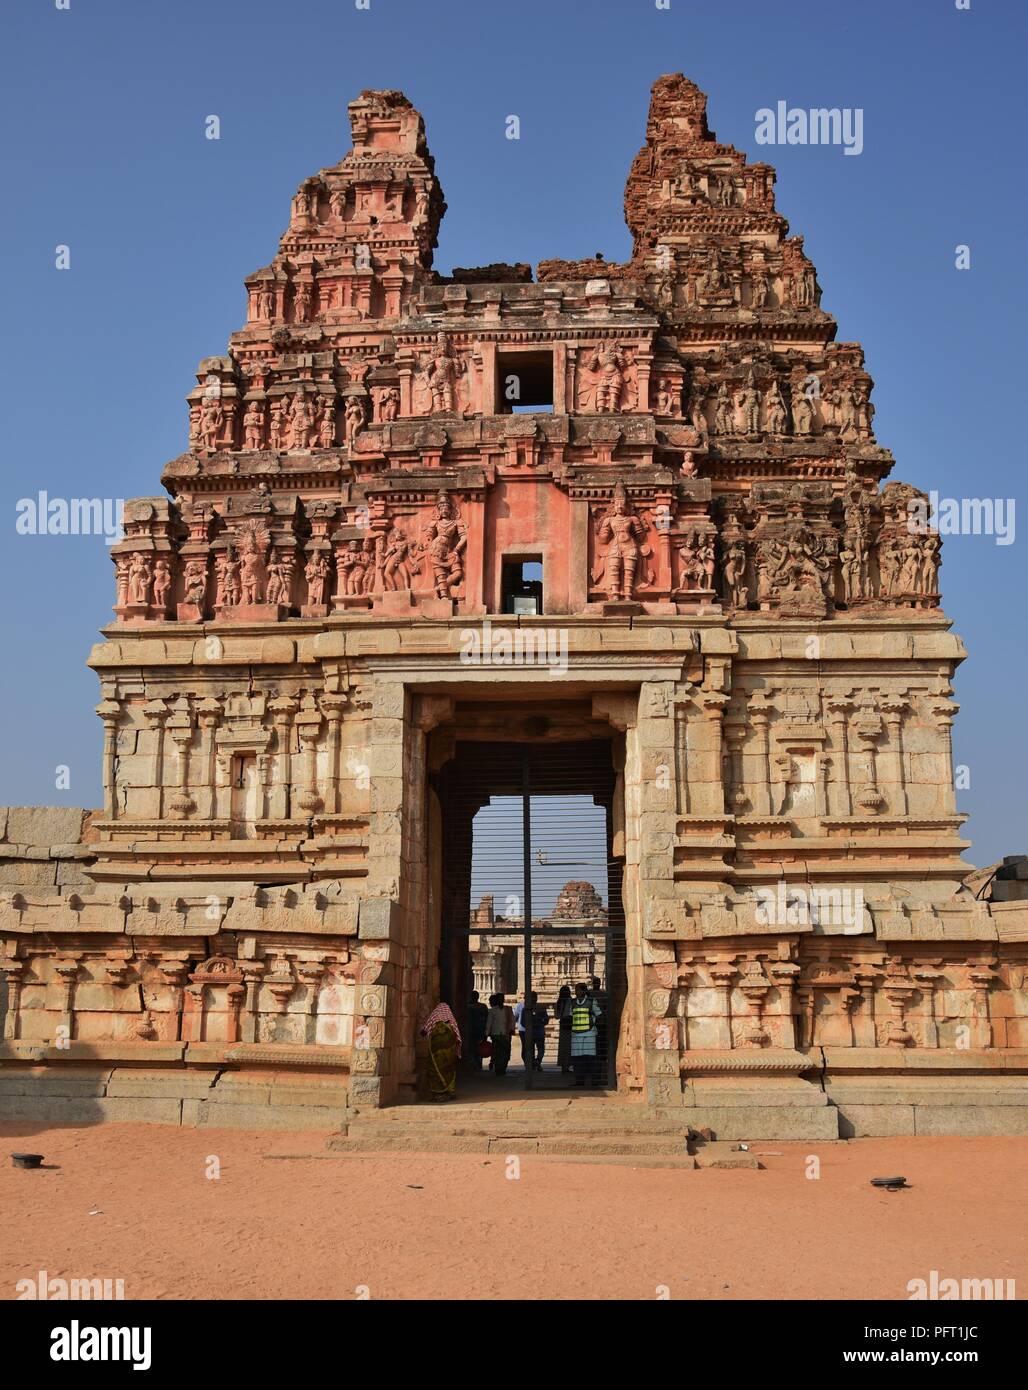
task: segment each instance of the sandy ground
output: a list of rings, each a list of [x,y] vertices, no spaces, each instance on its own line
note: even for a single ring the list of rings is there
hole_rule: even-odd
[[[679,1170],[521,1159],[519,1178],[511,1179],[502,1155],[325,1156],[323,1137],[117,1124],[44,1130],[0,1124],[0,1298],[16,1297],[16,1281],[46,1270],[52,1278],[124,1278],[126,1299],[535,1298],[654,1299],[663,1285],[672,1299],[833,1298],[906,1299],[908,1281],[938,1269],[941,1277],[1016,1278],[1019,1298],[1028,1287],[1028,1138],[862,1140],[836,1144],[754,1143],[766,1171]],[[44,1153],[47,1169],[15,1170],[7,1154],[21,1149]],[[871,1176],[904,1174],[913,1187],[893,1194],[870,1187]],[[820,1159],[820,1177],[808,1178],[811,1154]],[[220,1177],[208,1178],[211,1155],[219,1161]]]

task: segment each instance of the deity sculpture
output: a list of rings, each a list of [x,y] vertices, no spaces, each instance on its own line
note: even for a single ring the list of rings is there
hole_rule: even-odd
[[[312,554],[304,570],[304,574],[308,584],[308,603],[313,606],[322,606],[325,602],[325,589],[330,570],[329,564],[324,552],[319,550]]]
[[[752,373],[736,395],[735,402],[742,414],[744,433],[752,436],[760,433],[760,416],[761,398]]]
[[[218,449],[225,418],[225,413],[219,396],[209,396],[204,398],[201,414],[200,427],[200,433],[205,451],[213,453]]]
[[[263,444],[265,417],[263,404],[255,400],[248,405],[243,418],[244,440],[244,448],[248,450],[258,450],[262,448]]]
[[[835,423],[842,439],[855,439],[858,435],[858,401],[851,385],[844,383],[839,386],[828,395],[828,400],[833,408]]]
[[[422,360],[422,367],[431,400],[432,413],[447,413],[455,411],[456,383],[462,369],[452,354],[446,333],[438,332],[434,354]]]
[[[793,386],[791,395],[793,423],[795,434],[802,436],[808,436],[813,433],[814,423],[814,412],[812,403],[801,381],[796,381]]]
[[[763,262],[755,262],[750,268],[750,308],[754,309],[767,307],[770,299],[770,282],[768,268]]]
[[[216,593],[215,602],[217,607],[228,607],[237,605],[240,600],[240,564],[231,545],[216,559]]]
[[[394,527],[389,534],[383,558],[383,569],[384,585],[386,589],[395,590],[410,589],[412,584],[411,561],[411,545],[402,531]]]
[[[734,433],[736,428],[734,408],[728,386],[725,381],[721,381],[717,387],[715,397],[715,405],[714,428],[716,433],[723,434],[729,434]]]
[[[312,287],[308,281],[298,281],[294,284],[293,295],[294,322],[307,322],[310,316]]]
[[[286,447],[287,411],[287,403],[285,398],[280,398],[271,405],[270,432],[270,447],[277,452]]]
[[[294,560],[291,554],[280,554],[276,560],[273,551],[268,566],[268,581],[266,601],[271,604],[289,605],[291,596],[294,567]]]
[[[454,504],[447,493],[441,491],[436,498],[435,519],[425,531],[426,548],[432,571],[434,588],[437,598],[452,598],[464,577],[464,553],[467,542],[467,532]]]
[[[626,491],[622,482],[615,487],[611,504],[600,525],[598,535],[599,542],[607,546],[604,562],[604,585],[609,600],[613,602],[619,600],[631,601],[634,597],[635,580],[640,556],[640,547],[645,538],[646,532],[642,521],[630,511]]]
[[[773,378],[765,397],[765,414],[767,431],[773,434],[784,434],[787,429],[788,417],[784,399],[781,392],[777,379]]]
[[[366,569],[366,563],[362,541],[352,538],[337,559],[337,569],[339,584],[339,592],[353,597],[362,593]]]
[[[656,414],[671,416],[678,416],[681,412],[681,394],[680,389],[669,377],[660,377],[657,383],[655,397]]]
[[[314,418],[305,392],[302,387],[294,397],[290,413],[292,437],[290,446],[295,450],[306,450],[312,447],[316,429]]]
[[[336,439],[335,401],[324,395],[319,402],[317,423],[318,447],[325,449],[334,447]]]
[[[618,344],[604,344],[594,350],[588,362],[588,370],[600,375],[595,387],[595,409],[597,413],[616,413],[621,411],[621,401],[625,378],[624,373],[629,360],[625,352]]]
[[[681,545],[677,547],[680,577],[679,586],[683,591],[713,589],[714,554],[713,544],[703,532],[691,531],[685,537]]]
[[[378,394],[378,419],[383,422],[389,422],[397,419],[400,405],[400,393],[396,387],[387,387],[381,389]]]
[[[357,435],[365,428],[367,421],[367,413],[364,398],[359,396],[349,396],[346,401],[344,412],[345,422],[345,441],[347,446],[352,448]]]
[[[698,294],[701,300],[722,299],[734,295],[731,281],[724,269],[719,249],[715,246],[708,251],[706,261],[697,283]]]
[[[207,566],[205,560],[195,558],[186,561],[184,572],[184,602],[199,607],[203,606],[206,594],[207,580]]]
[[[131,557],[128,575],[128,602],[132,605],[144,605],[148,603],[151,579],[150,560],[143,554],[138,552]]]
[[[737,538],[729,541],[725,544],[723,562],[724,596],[733,607],[745,609],[748,602],[748,589],[745,582],[746,570],[746,550],[743,541]]]
[[[161,613],[166,612],[172,581],[172,573],[168,562],[165,558],[161,557],[154,562],[153,581],[153,606]]]

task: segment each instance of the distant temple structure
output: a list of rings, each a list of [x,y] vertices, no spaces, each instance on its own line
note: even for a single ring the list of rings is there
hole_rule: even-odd
[[[333,1129],[352,1112],[416,1097],[424,1042],[417,1026],[442,996],[462,1014],[472,978],[487,989],[499,970],[485,903],[470,933],[472,819],[491,796],[588,793],[606,817],[610,961],[602,962],[619,1098],[739,1137],[824,1138],[854,1134],[1022,1132],[1028,1120],[1028,900],[968,890],[952,765],[953,672],[966,653],[939,604],[940,545],[921,490],[890,478],[894,459],[874,436],[870,380],[859,343],[840,341],[804,243],[775,207],[774,170],[715,138],[698,87],[679,74],[659,77],[624,193],[631,257],[435,271],[432,257],[445,204],[421,116],[400,91],[364,91],[349,107],[353,149],[299,185],[275,256],[246,279],[246,319],[223,353],[202,359],[184,413],[185,450],[165,466],[160,494],[131,500],[113,557],[113,617],[89,659],[100,686],[104,806],[93,814],[10,809],[2,843],[0,1115],[72,1121],[109,1118]],[[545,988],[587,964],[576,939],[553,950]],[[558,920],[600,919],[582,885],[571,885]]]
[[[569,928],[568,935],[542,935],[533,942],[532,987],[542,1004],[553,1004],[561,987],[606,977],[606,945],[604,937],[608,914],[594,885],[583,881],[566,882],[557,898],[551,918],[533,918],[535,925],[558,928],[563,924]],[[523,917],[496,916],[493,895],[484,895],[471,914],[472,935],[469,942],[473,985],[484,1000],[498,991],[511,998],[525,995],[524,946],[510,930],[523,931]]]

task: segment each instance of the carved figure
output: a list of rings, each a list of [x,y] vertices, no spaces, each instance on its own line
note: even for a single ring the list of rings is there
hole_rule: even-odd
[[[219,396],[204,397],[201,415],[200,426],[200,433],[205,451],[213,453],[218,449],[225,418],[225,413]]]
[[[365,428],[367,421],[367,415],[365,402],[363,398],[358,396],[351,396],[347,398],[344,412],[345,420],[345,441],[348,447],[352,447],[357,435]]]
[[[265,417],[263,404],[258,401],[252,401],[247,407],[243,418],[244,438],[244,448],[248,450],[258,450],[263,447]]]
[[[452,598],[464,577],[463,560],[467,542],[466,530],[452,501],[445,492],[440,492],[437,497],[434,520],[426,530],[427,552],[432,572],[434,589],[437,596],[443,598]]]
[[[230,546],[216,559],[216,607],[226,607],[238,605],[240,598],[240,564],[232,547]]]
[[[292,434],[291,445],[294,450],[306,450],[312,447],[315,434],[315,423],[305,391],[301,388],[294,397],[290,414]]]
[[[760,434],[760,414],[761,398],[752,374],[746,382],[736,395],[736,403],[742,414],[744,432],[749,435]]]
[[[449,413],[455,409],[455,396],[456,384],[461,368],[453,356],[446,334],[440,331],[437,336],[437,344],[434,354],[425,360],[423,364],[427,387],[431,398],[431,409],[433,413],[444,412]]]
[[[765,397],[765,415],[767,431],[774,434],[782,434],[786,432],[788,419],[785,403],[777,379],[773,379]]]
[[[744,543],[737,538],[728,542],[724,549],[723,570],[725,596],[730,604],[738,608],[746,608],[748,601],[748,590],[745,583],[746,567],[746,551]]]
[[[144,605],[148,603],[151,579],[151,573],[150,562],[147,556],[138,552],[131,557],[128,575],[128,602],[133,605]]]
[[[313,553],[305,567],[304,574],[308,584],[308,603],[313,606],[320,606],[325,604],[325,589],[330,570],[329,564],[324,552],[319,550]]]
[[[273,450],[280,451],[286,447],[286,434],[288,418],[287,402],[284,398],[280,398],[272,404],[270,423],[270,445]]]
[[[383,558],[383,566],[384,588],[392,590],[411,589],[412,579],[411,566],[409,562],[411,558],[411,546],[405,535],[395,526],[389,534]]]
[[[598,540],[607,546],[604,562],[604,585],[610,601],[633,599],[636,573],[640,555],[640,544],[645,540],[645,529],[641,520],[630,511],[624,484],[618,483],[615,487],[611,505],[600,524]]]
[[[380,421],[387,422],[396,420],[399,414],[400,400],[399,390],[395,387],[388,387],[380,390],[378,397],[378,417]]]
[[[171,569],[167,560],[162,557],[155,560],[153,575],[153,605],[161,612],[166,611],[171,587],[172,579]]]
[[[628,359],[623,349],[618,344],[609,344],[596,348],[588,361],[588,370],[599,373],[599,379],[595,387],[595,409],[597,413],[616,413],[621,411],[621,401],[624,384],[624,373]]]
[[[327,397],[322,397],[319,404],[317,428],[318,432],[318,444],[320,448],[333,448],[336,442],[336,429],[335,406],[334,401]]]
[[[729,434],[734,433],[736,428],[734,408],[731,396],[726,382],[722,381],[718,385],[715,396],[715,409],[714,428],[716,433],[723,434]]]

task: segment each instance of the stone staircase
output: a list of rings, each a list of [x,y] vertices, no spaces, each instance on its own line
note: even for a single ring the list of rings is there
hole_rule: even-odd
[[[755,1159],[725,1143],[688,1145],[689,1125],[681,1110],[667,1112],[623,1103],[566,1099],[525,1103],[433,1103],[351,1112],[343,1131],[326,1141],[329,1151],[358,1154],[409,1152],[535,1156],[566,1160],[692,1168],[698,1166],[760,1167]]]

